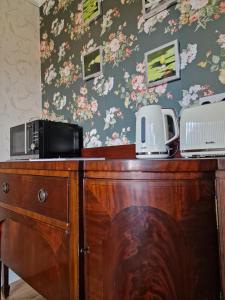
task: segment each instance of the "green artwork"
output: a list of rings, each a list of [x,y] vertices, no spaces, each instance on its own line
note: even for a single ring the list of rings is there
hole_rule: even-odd
[[[100,47],[96,49],[87,54],[82,57],[83,78],[85,80],[89,80],[87,79],[93,78],[101,74],[102,68],[102,48]]]
[[[97,18],[100,14],[100,2],[97,0],[83,0],[83,17],[84,23],[89,23]]]
[[[179,61],[179,55],[178,50],[177,41],[174,41],[151,51],[150,51],[145,54],[146,60],[146,66],[148,82],[149,85],[153,86],[174,80],[179,78],[179,68],[180,70]]]

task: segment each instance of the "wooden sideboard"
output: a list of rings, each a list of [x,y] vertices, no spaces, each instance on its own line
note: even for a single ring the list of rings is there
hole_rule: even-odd
[[[0,174],[1,262],[13,270],[46,298],[50,300],[128,300],[132,299],[201,300],[218,300],[220,293],[215,206],[215,190],[214,185],[217,160],[174,160],[145,161],[135,160],[117,160],[73,162],[18,162],[0,163]]]

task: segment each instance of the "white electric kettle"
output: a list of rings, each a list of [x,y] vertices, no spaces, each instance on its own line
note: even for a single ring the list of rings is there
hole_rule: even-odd
[[[167,158],[169,155],[169,149],[168,144],[174,140],[179,137],[179,129],[177,119],[175,113],[173,109],[164,109],[159,105],[149,105],[141,108],[136,114],[136,158],[147,159],[151,158],[154,159]],[[174,136],[170,138],[169,136],[168,121],[168,115],[173,119]]]

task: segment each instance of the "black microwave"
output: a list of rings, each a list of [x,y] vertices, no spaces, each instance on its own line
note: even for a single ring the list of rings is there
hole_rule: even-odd
[[[10,128],[10,159],[34,159],[57,158],[65,158],[80,157],[83,143],[82,128],[75,124],[64,123],[60,122],[56,122],[45,120],[37,120],[26,123]]]

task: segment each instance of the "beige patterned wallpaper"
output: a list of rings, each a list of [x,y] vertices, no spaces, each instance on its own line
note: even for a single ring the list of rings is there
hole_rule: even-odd
[[[39,38],[39,9],[25,0],[0,0],[0,89],[0,160],[4,160],[9,158],[9,127],[19,124],[33,117],[40,117],[41,111],[41,94],[40,71]]]

